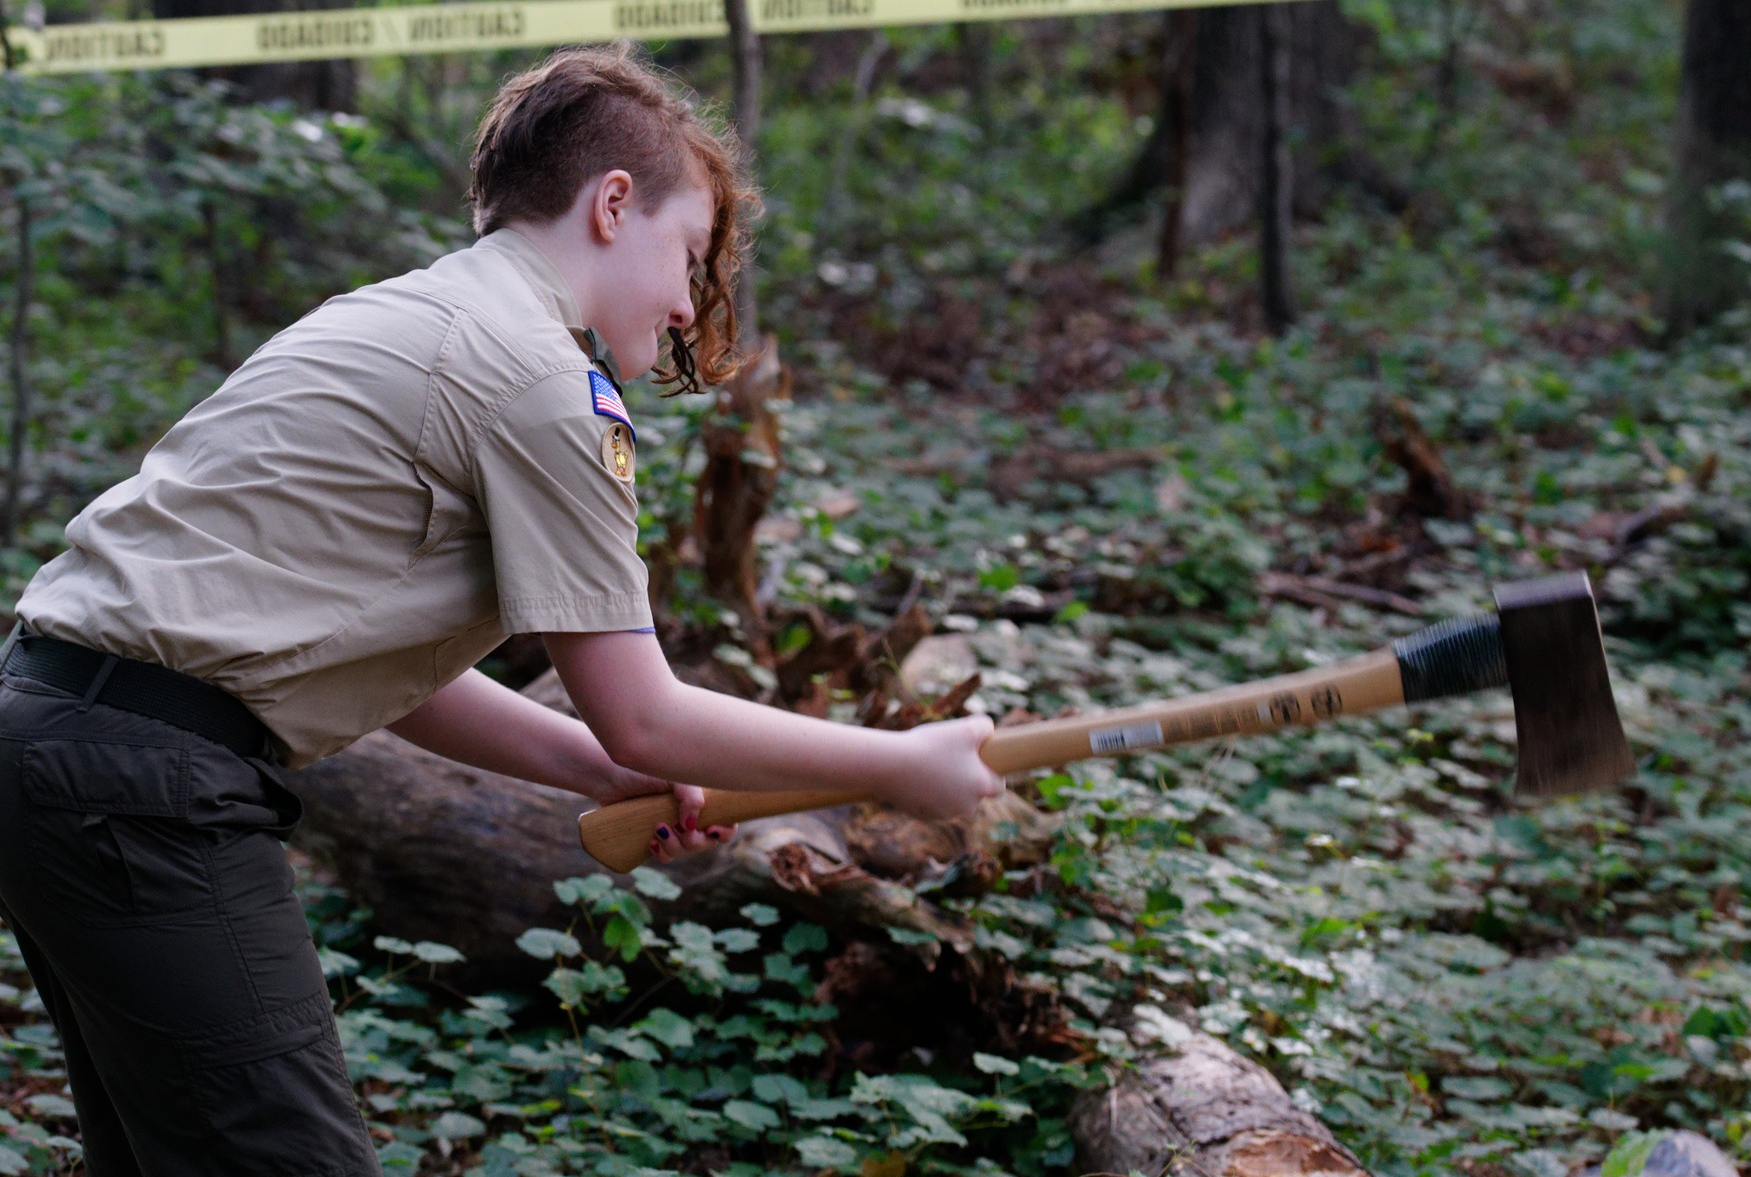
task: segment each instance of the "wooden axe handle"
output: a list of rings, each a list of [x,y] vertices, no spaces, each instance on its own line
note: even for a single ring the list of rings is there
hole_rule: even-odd
[[[679,819],[678,803],[672,791],[616,802],[581,814],[577,820],[582,847],[606,868],[618,872],[631,871],[649,858],[648,844],[661,823],[675,828]],[[872,799],[861,792],[821,790],[758,792],[707,789],[699,823],[701,829],[716,825],[730,825],[748,820],[846,804]]]
[[[1244,735],[1372,711],[1404,702],[1398,657],[1389,648],[1319,668],[1114,711],[1009,727],[995,732],[981,749],[981,757],[996,771],[1006,774],[1059,765],[1092,757],[1119,755],[1226,735]]]
[[[1111,712],[1015,726],[996,731],[981,748],[980,757],[997,772],[1007,774],[1060,765],[1091,757],[1127,754],[1224,735],[1242,735],[1369,712],[1405,702],[1398,655],[1388,648],[1328,666]],[[657,825],[677,822],[678,806],[671,792],[605,805],[578,818],[582,847],[611,871],[629,871],[646,860],[648,843]],[[744,792],[707,789],[700,825],[724,824],[875,799],[866,793],[839,791]]]

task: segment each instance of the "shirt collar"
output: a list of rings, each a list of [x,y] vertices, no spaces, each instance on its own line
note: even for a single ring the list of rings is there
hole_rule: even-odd
[[[490,249],[503,253],[526,281],[550,316],[567,328],[581,327],[580,315],[568,282],[560,271],[531,240],[511,229],[501,228],[479,239],[474,247]]]
[[[618,365],[611,352],[595,331],[582,325],[575,298],[565,277],[553,263],[531,240],[511,229],[501,228],[479,239],[474,247],[491,249],[503,253],[523,277],[549,315],[566,328],[578,344],[619,388],[622,382]]]

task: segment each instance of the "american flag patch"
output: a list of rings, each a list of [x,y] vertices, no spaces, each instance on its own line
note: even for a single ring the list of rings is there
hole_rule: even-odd
[[[611,382],[597,371],[591,370],[589,374],[593,405],[595,413],[613,418],[625,424],[636,442],[636,432],[620,395]]]

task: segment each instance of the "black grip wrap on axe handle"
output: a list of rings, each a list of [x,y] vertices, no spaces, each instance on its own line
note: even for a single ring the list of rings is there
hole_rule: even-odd
[[[1509,685],[1498,616],[1492,614],[1444,621],[1391,643],[1399,664],[1405,702],[1410,703]]]

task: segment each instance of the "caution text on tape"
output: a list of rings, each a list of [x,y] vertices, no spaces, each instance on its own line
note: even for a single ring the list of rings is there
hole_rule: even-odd
[[[396,54],[414,54],[611,41],[721,37],[728,32],[721,0],[497,0],[485,3],[305,11],[280,14],[57,25],[38,30],[10,29],[21,72],[50,73],[203,66]],[[774,33],[1109,13],[1210,5],[1211,0],[749,0],[756,31]],[[1219,0],[1224,3],[1279,2],[1275,0]]]

